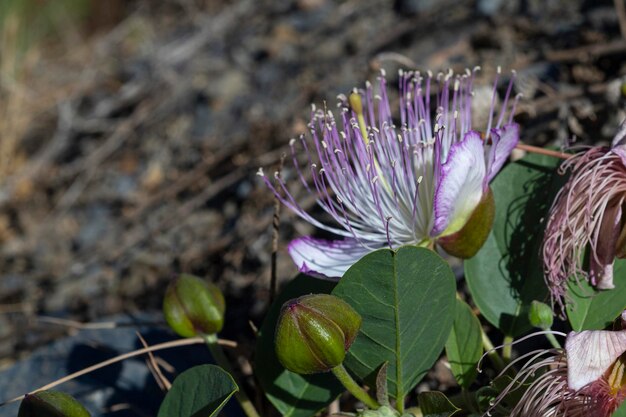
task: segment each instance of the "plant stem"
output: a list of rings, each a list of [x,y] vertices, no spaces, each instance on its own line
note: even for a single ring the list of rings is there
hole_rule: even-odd
[[[456,407],[463,411],[472,413],[476,413],[475,401],[473,398],[474,393],[471,392],[465,388],[462,388],[461,392],[454,395],[448,397],[448,400]]]
[[[503,341],[502,356],[504,360],[508,363],[510,361],[512,354],[512,347],[513,337],[509,336],[505,336]]]
[[[502,359],[494,349],[493,344],[487,335],[481,327],[481,335],[483,347],[487,355],[492,363],[499,371],[504,371],[505,365]]]
[[[367,393],[349,374],[343,365],[341,364],[331,370],[333,373],[346,389],[356,398],[361,401],[371,409],[378,409],[381,405]]]
[[[221,347],[217,342],[218,340],[216,334],[204,336],[206,344],[210,351],[213,358],[219,366],[220,366],[233,377],[239,386],[239,390],[235,392],[235,396],[243,410],[248,417],[260,417],[260,416],[256,409],[246,394],[241,385],[238,381],[228,359],[224,353]]]
[[[519,143],[516,146],[516,148],[522,150],[533,153],[550,156],[561,159],[567,160],[573,155],[561,152],[525,144]]]
[[[546,333],[545,335],[548,340],[553,347],[558,349],[562,349],[562,347],[561,345],[556,338],[552,333]]]

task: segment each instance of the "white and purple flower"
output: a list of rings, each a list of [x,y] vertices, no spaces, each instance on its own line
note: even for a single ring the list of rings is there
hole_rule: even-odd
[[[393,248],[408,244],[430,246],[439,243],[447,250],[454,245],[454,237],[470,224],[481,206],[486,206],[486,216],[493,212],[493,203],[489,183],[501,168],[518,141],[520,127],[512,122],[516,98],[511,110],[507,112],[513,81],[512,77],[502,104],[497,111],[497,78],[494,84],[490,111],[487,125],[482,127],[482,133],[472,128],[472,102],[475,70],[458,76],[452,73],[422,76],[417,72],[401,72],[399,79],[399,119],[392,116],[384,73],[379,77],[378,92],[368,82],[364,91],[355,91],[348,97],[340,96],[341,113],[338,119],[330,112],[313,108],[310,126],[312,141],[304,136],[290,141],[294,167],[304,187],[316,197],[317,204],[331,217],[335,225],[314,217],[300,206],[280,176],[276,173],[277,186],[259,169],[259,174],[282,202],[299,216],[319,228],[343,238],[334,242],[306,237],[294,240],[289,246],[289,253],[301,271],[331,277],[339,277],[362,256],[373,250],[386,247]],[[460,250],[460,256],[469,257],[480,248],[489,230],[478,233],[476,248]],[[302,154],[307,159],[303,165],[300,161]],[[295,149],[298,141],[303,150]],[[310,181],[304,171],[310,171]],[[487,222],[488,230],[491,224],[491,217]]]

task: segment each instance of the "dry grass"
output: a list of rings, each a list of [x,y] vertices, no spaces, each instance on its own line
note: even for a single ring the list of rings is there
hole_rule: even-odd
[[[26,156],[20,150],[20,142],[32,124],[44,110],[48,109],[72,87],[67,77],[62,83],[56,76],[53,66],[49,68],[49,61],[62,56],[70,55],[86,50],[79,28],[89,6],[89,0],[34,1],[30,0],[5,0],[0,7],[0,183],[16,172],[25,164]]]

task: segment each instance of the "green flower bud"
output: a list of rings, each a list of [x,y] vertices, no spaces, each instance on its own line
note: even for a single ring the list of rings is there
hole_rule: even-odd
[[[286,369],[299,374],[310,374],[328,371],[342,363],[348,350],[355,339],[361,326],[361,317],[350,305],[335,296],[323,294],[305,296],[291,300],[283,305],[277,325],[275,344],[276,353],[279,360]]]
[[[484,244],[491,230],[493,224],[495,213],[495,203],[492,191],[489,187],[488,190],[483,196],[466,223],[460,230],[452,234],[438,238],[437,242],[448,254],[463,259],[467,259],[473,257]]]
[[[393,408],[387,405],[384,405],[375,410],[366,409],[357,412],[357,417],[399,417],[401,416],[399,412]],[[402,415],[402,417],[408,417],[413,415],[409,413],[407,413]]]
[[[225,302],[223,295],[217,286],[192,275],[182,274],[171,283],[166,291],[163,304],[163,310],[165,318],[170,327],[179,335],[183,337],[191,337],[203,334],[208,335],[217,333],[222,329],[224,320]]]
[[[549,306],[544,303],[537,301],[533,301],[531,304],[529,314],[529,320],[532,325],[541,329],[546,330],[551,328],[553,323],[553,314],[552,310]]]
[[[75,399],[71,396],[62,392],[54,391],[42,391],[32,394],[28,394],[21,403],[17,417],[90,417],[88,411]]]

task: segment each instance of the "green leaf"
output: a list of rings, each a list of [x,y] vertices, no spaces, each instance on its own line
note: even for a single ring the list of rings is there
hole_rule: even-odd
[[[568,294],[572,300],[567,305],[567,313],[570,324],[575,331],[590,330],[596,330],[606,328],[626,307],[626,260],[617,259],[614,264],[614,279],[615,289],[599,291],[594,289],[588,282],[582,280],[578,284],[574,282],[569,282]]]
[[[424,376],[440,355],[451,329],[454,316],[455,296],[455,278],[448,264],[435,253],[428,249],[406,246],[397,250],[381,249],[365,256],[348,270],[339,282],[333,293],[350,304],[363,318],[361,330],[348,353],[345,364],[358,377],[374,382],[378,368],[385,362],[389,362],[387,373],[390,395],[401,400]]]
[[[62,392],[49,390],[47,391],[40,391],[33,394],[27,394],[21,403],[18,413],[18,417],[90,417],[89,412],[74,398],[68,394]]]
[[[268,399],[284,417],[310,417],[325,407],[345,390],[331,373],[327,373],[312,375],[301,375],[288,371],[281,365],[276,356],[274,346],[274,341],[276,326],[281,307],[288,300],[304,295],[314,293],[330,293],[334,286],[334,283],[299,274],[295,279],[288,283],[270,309],[262,325],[256,347],[255,364],[255,373]]]
[[[475,379],[477,374],[477,365],[483,353],[481,334],[481,326],[479,320],[474,314],[470,306],[461,300],[457,299],[455,314],[452,330],[446,343],[446,353],[453,374],[459,385],[465,388],[469,387]]]
[[[161,405],[157,417],[211,417],[217,415],[235,392],[240,390],[231,376],[220,367],[213,365],[200,365],[189,369],[177,377]]]
[[[455,414],[459,409],[451,403],[449,399],[442,393],[437,391],[432,391],[428,392],[423,392],[418,395],[418,402],[424,417],[449,417]]]
[[[548,211],[560,187],[566,179],[555,171],[560,161],[556,158],[532,154],[507,166],[491,184],[496,204],[496,212],[493,228],[485,244],[475,257],[465,262],[465,273],[467,282],[474,301],[486,319],[508,336],[517,336],[532,328],[526,311],[533,300],[545,300],[547,296],[547,289],[543,279],[542,264],[539,254]]]

